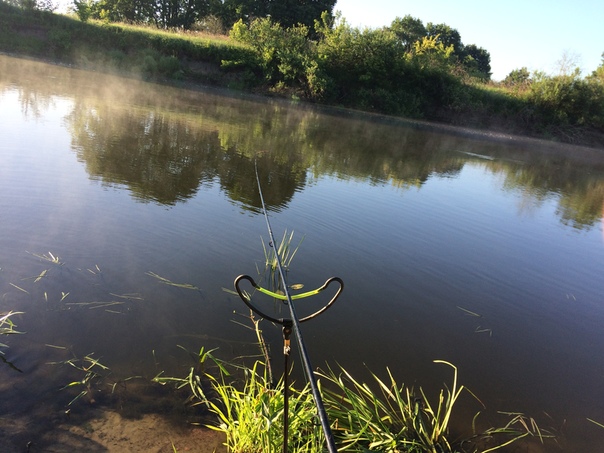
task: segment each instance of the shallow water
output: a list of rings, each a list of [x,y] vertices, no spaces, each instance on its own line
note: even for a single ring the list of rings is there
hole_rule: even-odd
[[[14,320],[25,335],[3,337],[5,357],[23,373],[1,365],[2,419],[21,419],[37,425],[35,434],[49,429],[79,391],[60,388],[80,375],[69,365],[49,364],[91,354],[110,368],[114,381],[133,376],[145,383],[163,369],[168,374],[186,373],[191,362],[183,349],[220,348],[216,353],[225,359],[256,353],[254,333],[244,327],[247,313],[243,303],[227,291],[238,274],[256,275],[264,260],[261,238],[268,243],[254,172],[255,159],[276,236],[294,230],[296,241],[304,239],[289,270],[290,283],[304,283],[304,291],[321,285],[329,276],[340,276],[347,288],[332,309],[302,327],[313,365],[340,364],[365,379],[369,369],[381,374],[387,365],[400,381],[425,388],[430,396],[452,379],[452,369],[432,362],[439,358],[457,365],[460,379],[487,408],[466,394],[458,407],[459,425],[469,426],[473,413],[484,410],[484,424],[501,422],[495,411],[521,411],[558,434],[563,451],[592,451],[604,441],[604,430],[586,419],[604,423],[604,279],[604,242],[602,224],[604,197],[604,154],[532,141],[505,141],[391,119],[210,91],[181,90],[0,56],[0,311],[23,311]],[[267,323],[263,328],[279,364],[281,331]],[[150,411],[166,409],[149,403],[142,390],[129,392],[130,404],[145,401]],[[326,300],[300,301],[298,311],[307,314]],[[190,289],[163,284],[153,274],[198,288]],[[75,412],[86,412],[84,398],[69,406]],[[102,404],[106,389],[95,396]],[[543,451],[560,451],[550,444]]]

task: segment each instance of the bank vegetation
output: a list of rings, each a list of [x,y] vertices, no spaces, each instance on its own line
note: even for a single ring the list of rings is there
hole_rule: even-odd
[[[604,61],[594,72],[585,76],[574,65],[562,65],[558,74],[550,75],[521,68],[514,70],[501,82],[491,81],[489,52],[473,44],[464,44],[458,31],[445,24],[425,23],[410,16],[395,19],[389,27],[374,29],[353,27],[332,11],[335,1],[309,2],[315,7],[270,11],[271,2],[234,0],[222,2],[193,2],[189,8],[180,7],[170,10],[167,2],[153,2],[153,9],[145,10],[146,2],[120,2],[75,0],[72,15],[55,14],[51,3],[20,0],[0,1],[0,52],[43,58],[87,69],[109,71],[156,81],[218,86],[397,116],[542,138],[604,148]]]

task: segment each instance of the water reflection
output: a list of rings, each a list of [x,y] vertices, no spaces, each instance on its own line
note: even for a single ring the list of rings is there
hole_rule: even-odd
[[[465,137],[436,132],[420,125],[401,127],[401,122],[373,117],[352,118],[350,113],[335,111],[324,114],[310,107],[291,108],[280,102],[261,101],[161,87],[99,75],[93,80],[88,73],[0,56],[0,87],[18,86],[23,112],[35,117],[48,108],[54,96],[74,96],[73,107],[65,119],[72,136],[72,147],[91,177],[109,185],[125,185],[137,200],[170,205],[189,199],[203,186],[217,181],[230,198],[246,208],[257,210],[260,205],[255,183],[253,160],[258,158],[262,185],[268,187],[266,203],[276,209],[287,205],[293,194],[306,184],[307,168],[315,179],[327,175],[365,180],[373,184],[389,184],[401,189],[420,187],[432,176],[456,177],[468,160],[479,161],[490,171],[503,177],[508,190],[520,190],[536,204],[553,194],[559,199],[557,214],[562,222],[577,228],[590,228],[599,221],[604,200],[604,183],[601,178],[602,162],[579,165],[571,158],[558,156],[544,145],[510,146],[503,143],[469,140]],[[506,158],[490,161],[480,160],[481,156]]]

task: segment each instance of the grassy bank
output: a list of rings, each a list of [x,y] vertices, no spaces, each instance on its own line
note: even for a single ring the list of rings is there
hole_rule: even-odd
[[[530,83],[492,84],[472,77],[450,62],[444,54],[402,54],[393,40],[383,31],[361,31],[344,24],[330,28],[325,24],[315,42],[306,38],[307,29],[295,28],[285,30],[267,20],[246,25],[241,23],[235,24],[230,37],[192,32],[173,32],[138,26],[97,21],[83,22],[76,18],[41,11],[16,8],[0,1],[0,52],[41,58],[86,69],[117,73],[147,80],[217,86],[272,95],[293,96],[313,102],[436,122],[604,148],[604,84],[599,78],[579,79],[576,75],[535,77]]]
[[[254,71],[255,57],[250,49],[225,37],[190,33],[185,35],[138,26],[91,21],[84,23],[72,17],[40,11],[25,11],[0,2],[0,52],[34,57],[93,70],[118,73],[158,81],[178,80],[243,89],[250,86],[249,74]]]

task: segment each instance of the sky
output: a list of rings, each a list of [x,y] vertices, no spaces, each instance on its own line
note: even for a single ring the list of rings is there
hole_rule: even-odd
[[[395,18],[410,15],[421,20],[425,25],[430,22],[437,24],[445,23],[458,31],[464,44],[474,44],[487,50],[491,57],[492,80],[500,81],[513,70],[526,67],[531,71],[537,70],[552,75],[558,73],[559,63],[565,55],[581,69],[583,77],[588,75],[601,64],[604,51],[604,0],[384,0],[338,0],[333,11],[340,11],[350,26],[376,28],[390,25]]]

